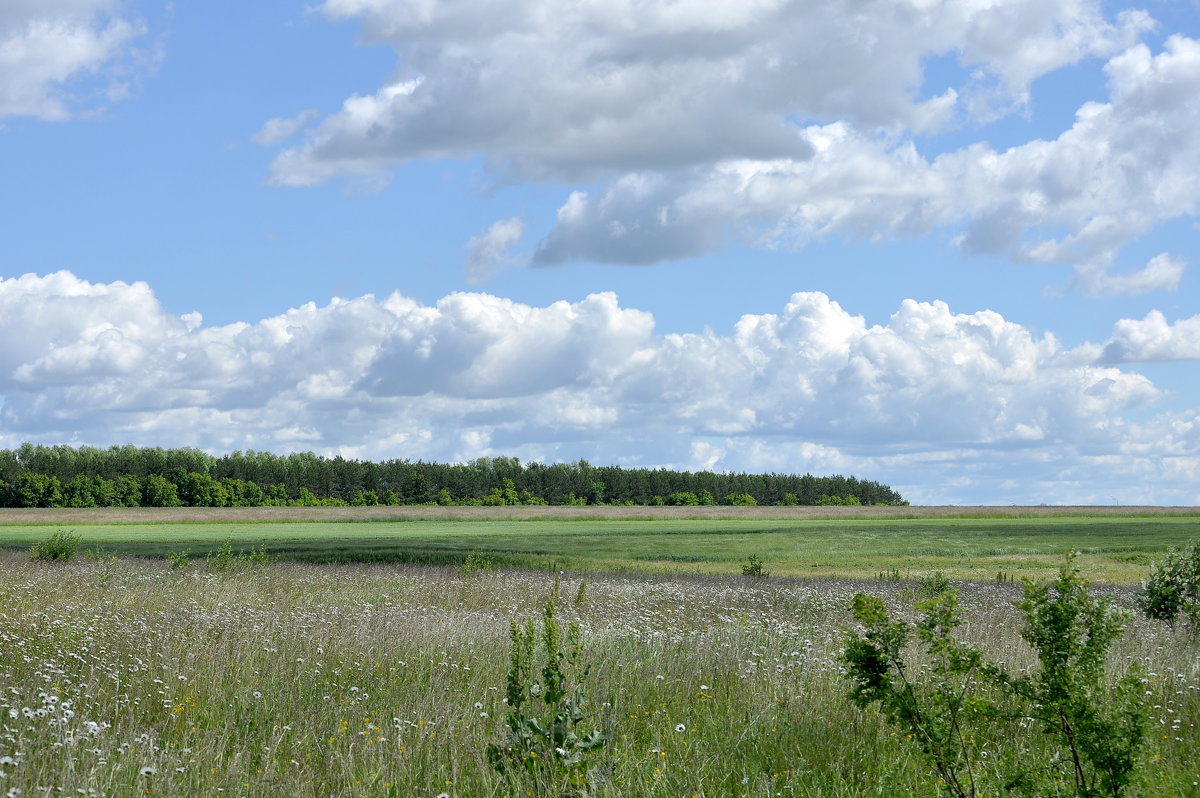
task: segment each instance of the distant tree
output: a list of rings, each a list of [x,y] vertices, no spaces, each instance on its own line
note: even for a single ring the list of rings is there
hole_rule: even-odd
[[[58,477],[26,471],[17,475],[11,487],[12,503],[14,507],[37,508],[62,507],[62,486]]]
[[[142,501],[144,506],[151,507],[176,507],[182,505],[176,485],[164,477],[156,474],[151,474],[144,479],[142,487]]]
[[[379,504],[379,498],[375,491],[370,490],[368,491],[359,491],[352,497],[350,502],[351,506],[374,506]]]

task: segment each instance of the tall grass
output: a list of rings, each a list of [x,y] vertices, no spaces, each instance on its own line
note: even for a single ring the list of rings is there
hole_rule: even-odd
[[[303,796],[518,796],[537,789],[522,773],[499,774],[488,761],[488,746],[504,742],[511,620],[538,619],[556,574],[402,566],[272,564],[256,570],[215,571],[128,559],[103,572],[97,562],[44,563],[0,553],[0,795],[14,787],[27,796],[49,794]],[[583,627],[587,712],[610,741],[588,773],[587,791],[597,796],[847,796],[936,795],[939,789],[908,741],[892,736],[877,714],[854,709],[837,659],[853,621],[846,607],[855,591],[873,592],[902,613],[907,583],[587,574],[586,600],[559,602],[563,622]],[[1160,622],[1139,621],[1119,640],[1114,668],[1138,661],[1151,674],[1145,686],[1156,730],[1140,775],[1139,795],[1191,795],[1200,789],[1200,643]],[[1015,669],[1033,664],[1010,601],[1020,596],[1017,585],[964,586],[965,636]],[[581,595],[580,576],[562,575],[559,596]],[[1028,738],[1004,743],[1038,746],[1040,731],[1030,727]],[[1113,589],[1118,602],[1130,603],[1129,591]]]

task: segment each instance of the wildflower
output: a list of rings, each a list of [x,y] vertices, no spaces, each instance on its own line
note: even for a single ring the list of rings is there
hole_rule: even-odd
[[[685,724],[680,723],[675,726],[675,732],[685,732],[687,728]]]
[[[145,766],[140,769],[139,774],[144,777],[156,775],[157,771],[156,767],[150,766]]]

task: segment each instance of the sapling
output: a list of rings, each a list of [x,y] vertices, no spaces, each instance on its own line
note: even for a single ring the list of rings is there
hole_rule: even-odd
[[[962,798],[977,796],[985,783],[994,780],[1006,790],[1034,795],[1055,791],[1054,783],[1065,777],[1081,798],[1121,797],[1133,781],[1145,737],[1148,713],[1135,669],[1110,684],[1105,671],[1109,647],[1121,633],[1128,614],[1112,606],[1111,599],[1090,593],[1071,554],[1052,584],[1025,582],[1024,598],[1014,604],[1025,620],[1021,634],[1036,653],[1040,667],[1027,675],[1015,676],[951,634],[960,621],[956,592],[941,578],[922,584],[927,597],[916,603],[919,616],[915,624],[890,619],[882,599],[858,593],[853,600],[854,616],[863,629],[849,639],[841,658],[854,685],[850,697],[860,707],[877,704],[889,722],[902,728],[920,747],[950,794]],[[1051,750],[1036,759],[1028,751],[1008,750],[990,758],[992,770],[981,772],[983,740],[1003,734],[1011,739],[1020,718],[1031,718],[1040,725]],[[913,629],[929,661],[924,669],[913,668],[904,657]]]

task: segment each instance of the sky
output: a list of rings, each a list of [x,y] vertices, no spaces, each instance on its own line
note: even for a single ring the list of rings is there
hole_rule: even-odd
[[[0,0],[0,444],[134,445],[458,462],[485,456],[700,470],[858,475],[892,485],[915,504],[1200,504],[1200,0],[1152,0],[1139,5],[1083,0],[275,0],[265,3],[164,3],[159,0]]]

